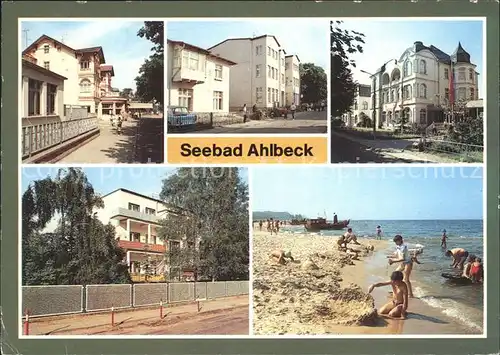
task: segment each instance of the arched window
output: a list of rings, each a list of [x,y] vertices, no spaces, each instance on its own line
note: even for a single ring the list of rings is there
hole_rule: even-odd
[[[397,103],[400,99],[400,89],[398,86],[396,89],[395,98],[395,99]]]
[[[389,84],[390,80],[389,75],[386,73],[385,73],[382,78],[382,82],[384,86],[385,85]]]
[[[467,88],[461,87],[459,88],[458,89],[458,99],[461,100],[466,100],[466,89]]]
[[[368,102],[364,101],[363,102],[363,110],[368,110]]]
[[[85,79],[80,82],[80,92],[84,93],[88,93],[91,92],[91,82],[87,79]]]
[[[408,59],[404,64],[403,71],[404,77],[410,76],[412,73],[412,66],[410,61]]]
[[[420,60],[420,73],[423,74],[427,74],[427,70],[426,61],[424,60]]]
[[[458,81],[465,81],[466,79],[466,72],[465,68],[459,68],[458,71]]]
[[[420,112],[420,122],[421,124],[425,124],[426,122],[426,111],[425,109],[421,109]]]
[[[421,84],[420,87],[420,93],[419,93],[421,98],[426,98],[427,96],[427,88],[425,84]]]
[[[405,100],[410,99],[411,99],[412,93],[411,85],[406,85],[404,88],[404,98]]]

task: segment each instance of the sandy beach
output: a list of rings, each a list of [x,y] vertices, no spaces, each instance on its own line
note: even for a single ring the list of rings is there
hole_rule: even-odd
[[[253,298],[254,318],[253,331],[255,335],[267,335],[382,334],[472,334],[469,329],[417,298],[410,299],[408,320],[385,319],[378,316],[375,310],[388,300],[390,287],[377,289],[371,294],[367,293],[368,286],[373,282],[387,281],[394,268],[387,265],[385,255],[392,250],[392,244],[387,240],[377,240],[365,238],[359,238],[360,245],[349,245],[354,249],[359,250],[359,258],[355,260],[345,253],[337,250],[336,237],[316,234],[292,232],[280,232],[278,236],[254,229],[253,238]],[[280,265],[270,258],[270,253],[274,250],[290,251],[296,261]],[[418,285],[418,279],[412,282]]]

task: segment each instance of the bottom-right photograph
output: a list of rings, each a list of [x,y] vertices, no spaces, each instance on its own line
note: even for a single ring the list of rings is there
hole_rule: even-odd
[[[251,202],[253,218],[252,250],[253,284],[253,335],[433,335],[483,335],[485,272],[484,184],[482,167],[432,167],[420,165],[416,167],[404,166],[384,167],[255,167],[251,173]]]

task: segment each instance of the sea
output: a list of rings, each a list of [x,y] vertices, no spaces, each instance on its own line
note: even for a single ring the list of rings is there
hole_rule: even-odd
[[[406,244],[411,248],[417,244],[424,245],[424,252],[417,258],[422,264],[415,264],[412,273],[412,283],[414,295],[431,307],[460,323],[473,332],[483,332],[484,289],[482,285],[475,284],[465,285],[459,285],[440,276],[444,272],[457,272],[450,267],[451,259],[444,255],[445,250],[441,248],[441,237],[444,229],[448,234],[447,249],[462,247],[471,254],[484,258],[483,220],[351,220],[349,226],[358,237],[360,241],[364,238],[373,238],[376,234],[376,226],[380,225],[383,233],[382,238],[391,241],[396,234],[402,235]],[[297,233],[304,233],[305,229],[301,226],[287,226],[281,229]],[[320,235],[339,235],[341,231],[322,231]],[[393,268],[387,266],[387,274],[383,277],[388,277]],[[386,265],[387,259],[383,257],[378,260]],[[392,243],[387,252],[393,251]]]

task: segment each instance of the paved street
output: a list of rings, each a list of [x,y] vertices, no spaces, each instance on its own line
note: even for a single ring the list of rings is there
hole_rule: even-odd
[[[313,111],[307,112],[300,112],[295,115],[295,119],[292,121],[290,114],[287,119],[282,118],[257,121],[252,121],[245,123],[234,124],[190,133],[212,134],[221,133],[249,134],[256,133],[263,133],[312,134],[316,133],[321,134],[327,133],[327,111],[317,112]]]
[[[99,121],[100,132],[99,136],[62,159],[58,163],[72,164],[87,163],[147,163],[149,159],[151,163],[163,162],[163,118],[142,117],[141,120],[129,120],[123,122],[122,132],[119,136],[116,131],[116,127],[112,127],[109,121]]]

